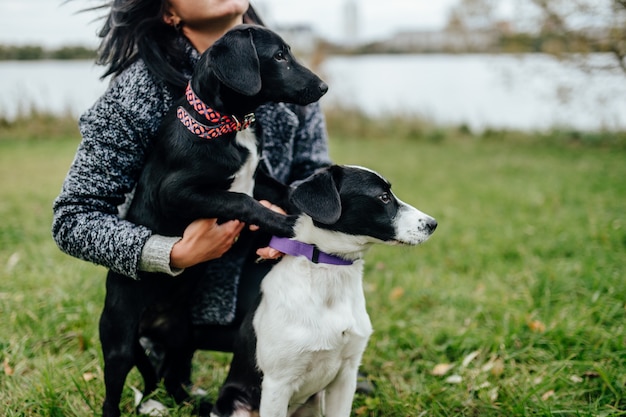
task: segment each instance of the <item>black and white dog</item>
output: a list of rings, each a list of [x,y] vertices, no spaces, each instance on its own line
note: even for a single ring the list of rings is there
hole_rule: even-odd
[[[331,166],[318,172],[291,189],[289,199],[290,212],[299,212],[293,239],[273,238],[269,245],[286,254],[261,282],[262,293],[256,309],[250,312],[241,329],[229,374],[211,415],[222,417],[260,416],[264,417],[309,416],[346,417],[350,415],[360,361],[372,328],[366,308],[362,285],[363,254],[374,243],[416,245],[428,239],[437,227],[436,220],[396,198],[387,180],[371,170],[349,166]]]
[[[254,186],[254,176],[259,159],[254,129],[245,129],[253,122],[253,112],[259,105],[269,102],[285,102],[304,105],[318,100],[327,90],[327,85],[314,74],[295,60],[287,44],[274,32],[259,26],[242,25],[228,32],[201,56],[185,94],[165,118],[158,136],[153,143],[127,215],[128,220],[147,226],[155,233],[167,236],[180,236],[187,225],[199,218],[237,219],[279,236],[292,236],[296,217],[278,214],[264,207],[251,197]],[[139,343],[138,328],[146,308],[179,292],[192,290],[202,268],[189,268],[177,279],[156,274],[143,274],[139,281],[108,271],[105,304],[100,320],[100,337],[103,351],[106,394],[103,407],[103,416],[120,416],[119,403],[127,374],[136,365],[144,379],[146,394],[153,391],[161,377],[165,377],[165,386],[179,403],[190,395],[180,383],[187,381],[193,348],[185,347],[167,374],[158,373]]]

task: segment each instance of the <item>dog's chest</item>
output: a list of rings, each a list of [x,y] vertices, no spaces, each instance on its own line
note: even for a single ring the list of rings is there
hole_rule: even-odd
[[[249,152],[247,158],[239,169],[231,178],[232,182],[229,191],[234,192],[244,193],[248,195],[252,195],[254,186],[254,175],[259,162],[258,148],[255,134],[253,129],[246,129],[238,133],[235,140],[238,145],[246,148]]]
[[[300,387],[301,394],[307,396],[324,388],[349,361],[360,358],[372,330],[370,319],[366,311],[361,281],[362,265],[342,266],[328,266],[314,265],[303,258],[288,258],[277,264],[262,282],[263,297],[254,317],[253,323],[257,337],[257,363],[264,374],[291,380]]]

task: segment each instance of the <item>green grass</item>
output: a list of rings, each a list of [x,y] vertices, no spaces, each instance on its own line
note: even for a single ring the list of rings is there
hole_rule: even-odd
[[[417,124],[385,135],[386,129],[373,123],[368,130],[340,129],[330,117],[333,159],[341,163],[359,164],[378,170],[390,179],[398,196],[437,218],[440,227],[429,241],[417,248],[376,247],[368,254],[365,276],[366,297],[375,332],[366,350],[362,367],[377,388],[374,395],[355,398],[355,416],[591,416],[626,415],[626,151],[622,134],[556,132],[533,135],[510,132],[471,133],[466,129],[443,129]],[[50,238],[51,207],[78,144],[76,134],[44,120],[38,133],[25,133],[11,125],[0,123],[0,360],[0,407],[6,416],[98,416],[103,396],[103,377],[97,323],[103,299],[105,270],[61,254]],[[195,361],[194,379],[214,396],[227,371],[229,355],[199,351]],[[129,376],[122,406],[132,416],[132,386],[142,385],[136,370]],[[444,363],[452,367],[443,375],[434,375],[433,370]],[[172,415],[188,416],[188,407],[172,411]]]

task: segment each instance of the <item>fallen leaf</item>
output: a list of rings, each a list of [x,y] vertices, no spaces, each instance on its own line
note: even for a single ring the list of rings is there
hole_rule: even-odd
[[[19,262],[20,260],[20,254],[17,252],[15,252],[10,255],[6,265],[6,270],[7,272],[11,272]]]
[[[402,287],[396,287],[392,289],[390,293],[389,298],[391,301],[395,301],[399,299],[403,296],[405,291],[404,290]]]
[[[10,376],[14,374],[14,369],[10,366],[8,358],[5,358],[3,364],[4,369],[4,373],[8,376]]]
[[[84,352],[86,349],[86,342],[83,334],[81,333],[76,336],[78,341],[78,347],[79,351]]]
[[[480,353],[480,351],[474,351],[467,355],[462,362],[462,365],[460,365],[464,368],[476,358]]]
[[[544,333],[546,329],[546,328],[545,324],[538,320],[534,320],[530,322],[529,321],[528,325],[531,331],[537,333]]]
[[[555,394],[554,390],[549,390],[541,396],[541,399],[544,401],[548,400],[551,397]]]
[[[151,399],[143,400],[143,395],[141,391],[134,387],[131,387],[134,393],[134,403],[137,410],[140,414],[143,414],[156,417],[164,417],[169,415],[168,410],[163,404],[155,400]]]
[[[437,364],[433,369],[431,373],[435,376],[443,376],[455,365],[446,363],[440,363],[442,364]]]
[[[84,372],[82,376],[84,381],[88,382],[96,378],[96,376],[94,373],[90,372]]]
[[[192,396],[203,397],[203,396],[207,396],[209,393],[205,390],[199,387],[193,386],[190,392]]]
[[[462,382],[463,380],[463,378],[459,375],[455,375],[457,374],[453,375],[452,375],[445,379],[445,382],[452,384],[458,384]]]
[[[571,375],[569,379],[574,383],[578,383],[583,382],[583,378],[577,375]]]
[[[364,415],[366,414],[368,410],[367,406],[361,406],[355,410],[355,414],[358,415]]]
[[[493,365],[490,371],[492,375],[497,377],[501,376],[504,372],[504,362],[500,357],[493,362]]]
[[[487,381],[486,381],[481,384],[475,387],[474,390],[476,391],[484,389],[490,387],[491,385],[492,384]]]
[[[498,398],[498,387],[495,387],[489,391],[488,394],[489,399],[493,402],[495,402]]]
[[[143,393],[136,388],[132,386],[131,385],[131,389],[134,393],[134,403],[135,407],[139,405],[141,402],[143,398]]]

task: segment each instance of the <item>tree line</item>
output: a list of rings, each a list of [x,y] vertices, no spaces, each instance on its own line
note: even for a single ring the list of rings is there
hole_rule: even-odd
[[[18,46],[12,45],[0,45],[0,60],[18,60],[22,61],[27,60],[67,60],[94,59],[96,56],[96,50],[82,46],[65,46],[53,49],[45,48],[41,46],[31,45],[22,45]]]
[[[626,0],[517,0],[515,17],[512,23],[522,29],[511,33],[503,46],[509,49],[530,48],[535,52],[542,52],[566,59],[577,58],[580,53],[607,52],[611,57],[611,64],[607,66],[603,64],[597,67],[588,63],[584,65],[590,69],[620,69],[626,76]],[[472,31],[479,29],[485,30],[503,28],[503,23],[496,13],[501,0],[459,0],[457,5],[450,14],[448,24],[450,28],[461,31],[465,30]]]

